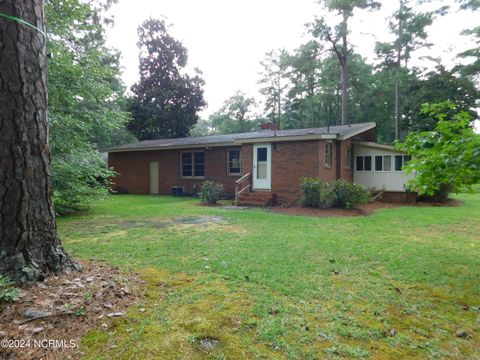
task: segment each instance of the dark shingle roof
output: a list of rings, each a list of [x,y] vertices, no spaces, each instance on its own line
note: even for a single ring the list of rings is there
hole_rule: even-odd
[[[282,138],[282,140],[286,140],[290,137],[297,139],[300,137],[312,137],[333,136],[337,138],[347,138],[375,127],[375,123],[359,123],[355,124],[315,128],[279,130],[275,131],[269,130],[232,134],[216,135],[170,139],[147,140],[111,148],[104,150],[107,152],[112,152],[150,150],[156,150],[196,146],[239,144],[260,139]]]

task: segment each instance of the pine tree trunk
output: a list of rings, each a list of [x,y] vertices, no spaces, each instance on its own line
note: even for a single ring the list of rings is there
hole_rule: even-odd
[[[348,110],[348,68],[346,63],[342,64],[341,75],[341,125],[344,125],[348,124],[348,114],[347,116]]]
[[[52,188],[50,176],[50,152],[48,144],[47,93],[46,80],[46,38],[37,30],[10,19],[0,18],[0,220],[0,273],[8,276],[17,281],[30,281],[40,279],[51,273],[74,269],[78,269],[78,265],[65,253],[57,236],[55,218],[52,201]],[[44,9],[44,0],[0,0],[0,12],[20,18],[38,27],[43,29]]]
[[[347,40],[348,28],[348,20],[349,16],[346,10],[343,13],[343,23],[342,46],[341,52],[342,54],[342,59],[340,59],[341,67],[341,83],[342,91],[341,98],[342,102],[341,107],[341,124],[345,125],[349,123],[348,118],[348,83],[349,79],[348,58],[348,44]]]
[[[400,138],[400,115],[401,117],[400,110],[400,86],[398,76],[395,85],[395,140],[399,140]]]

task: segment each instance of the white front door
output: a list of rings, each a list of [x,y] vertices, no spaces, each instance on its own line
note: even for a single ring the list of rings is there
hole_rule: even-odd
[[[159,192],[159,165],[157,161],[153,161],[149,162],[149,193],[152,194],[158,194]]]
[[[262,144],[260,145],[254,145],[253,148],[253,190],[271,190],[271,144]]]

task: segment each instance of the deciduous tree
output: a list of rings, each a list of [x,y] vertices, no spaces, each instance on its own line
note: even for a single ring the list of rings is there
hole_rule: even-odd
[[[203,90],[204,82],[198,69],[195,70],[196,74],[191,76],[183,72],[188,60],[187,50],[181,43],[169,34],[167,26],[163,20],[149,19],[142,24],[138,30],[139,39],[138,44],[140,51],[140,81],[132,87],[133,95],[131,107],[133,118],[128,127],[140,140],[145,140],[157,138],[171,138],[188,136],[190,130],[198,120],[198,113],[206,104],[203,97]]]
[[[426,195],[437,201],[446,201],[450,192],[459,192],[471,186],[480,182],[480,135],[475,133],[471,126],[472,118],[470,114],[464,111],[458,110],[454,104],[449,102],[434,104],[424,104],[422,113],[435,119],[436,126],[432,131],[414,132],[407,136],[404,143],[398,143],[397,147],[411,155],[412,159],[404,168],[408,173],[415,172],[417,176],[409,182],[410,188],[422,195]]]

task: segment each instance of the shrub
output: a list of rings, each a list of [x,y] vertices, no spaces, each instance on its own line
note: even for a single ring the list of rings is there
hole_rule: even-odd
[[[223,184],[213,182],[209,180],[202,183],[199,195],[203,202],[205,202],[211,205],[216,204],[218,200],[220,200],[223,195],[225,191]]]
[[[333,199],[333,207],[348,209],[350,209],[358,205],[368,203],[371,199],[371,194],[367,189],[362,186],[358,184],[352,183],[342,180],[338,180],[332,185]]]
[[[319,206],[320,195],[321,181],[316,179],[306,178],[302,178],[301,183],[301,190],[302,194],[301,201],[301,206],[306,207],[318,208]]]
[[[97,202],[108,194],[110,183],[109,178],[115,174],[113,171],[109,170],[105,162],[97,152],[92,151],[90,152],[80,152],[76,155],[71,154],[63,158],[54,158],[52,161],[53,177],[52,178],[54,191],[53,198],[55,212],[60,215],[72,213],[88,209],[92,203]]]
[[[320,182],[319,204],[320,209],[321,208],[331,208],[333,205],[335,198],[334,199],[333,185],[329,183],[325,182]]]
[[[371,195],[367,189],[360,185],[340,180],[330,184],[317,179],[303,178],[301,184],[302,197],[301,198],[301,204],[303,207],[324,208],[329,208],[333,207],[350,209],[358,205],[366,203],[371,200]]]
[[[19,291],[17,288],[13,287],[14,284],[7,279],[8,278],[2,277],[0,274],[0,303],[5,302],[12,302],[16,300],[18,296]]]

